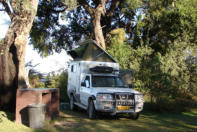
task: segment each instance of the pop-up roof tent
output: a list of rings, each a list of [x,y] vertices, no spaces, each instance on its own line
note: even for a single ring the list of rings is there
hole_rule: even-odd
[[[79,44],[80,46],[79,47],[74,49],[75,50],[68,51],[68,52],[72,57],[75,61],[91,61],[108,62],[113,62],[117,63],[115,59],[111,56],[101,47],[95,42],[97,41],[91,40],[87,40],[80,43]]]
[[[101,47],[93,40],[87,40],[80,43],[78,44],[80,45],[79,47],[74,49],[74,50],[69,51],[68,53],[73,57],[74,61],[91,61],[108,62],[112,62],[117,63],[117,61],[110,55]],[[122,79],[126,84],[130,84],[132,83],[133,75],[133,71],[125,70],[120,70],[120,76]]]

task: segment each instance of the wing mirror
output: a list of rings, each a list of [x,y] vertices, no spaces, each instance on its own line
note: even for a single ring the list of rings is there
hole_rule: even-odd
[[[85,82],[81,82],[81,86],[85,87],[86,86]]]
[[[86,79],[85,84],[87,88],[91,87],[89,85],[89,81],[87,80]]]
[[[129,88],[133,88],[133,84],[128,84]]]

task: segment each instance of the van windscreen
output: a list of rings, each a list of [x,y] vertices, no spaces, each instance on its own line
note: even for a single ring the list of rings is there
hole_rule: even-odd
[[[120,78],[116,76],[92,76],[92,86],[95,87],[125,87],[125,85],[121,79],[120,81]]]

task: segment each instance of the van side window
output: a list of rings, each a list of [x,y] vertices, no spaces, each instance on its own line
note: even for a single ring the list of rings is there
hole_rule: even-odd
[[[84,81],[85,83],[89,83],[85,85],[88,87],[90,87],[90,77],[88,76],[87,75]]]
[[[73,68],[74,70],[73,66],[74,67],[72,64],[71,68],[71,72],[73,72]]]
[[[72,65],[71,68],[71,72],[76,72],[76,65]]]

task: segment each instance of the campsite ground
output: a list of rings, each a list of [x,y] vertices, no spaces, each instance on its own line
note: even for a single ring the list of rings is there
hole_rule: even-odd
[[[65,132],[63,131],[72,132],[111,132],[111,131],[116,132],[149,132],[147,131],[156,132],[168,132],[166,131],[175,132],[187,132],[191,131],[196,132],[197,130],[197,109],[193,109],[193,110],[189,112],[185,112],[177,114],[158,113],[154,113],[146,111],[143,112],[138,120],[133,120],[126,118],[128,117],[118,118],[107,116],[98,116],[97,119],[93,120],[89,120],[86,115],[85,111],[78,111],[74,112],[70,111],[63,111],[60,113],[60,117],[57,118],[49,122],[45,122],[45,124],[44,128],[40,129],[34,130],[22,125],[18,125],[4,117],[2,117],[0,124],[0,131],[5,132],[14,132],[12,131],[19,132]],[[12,116],[8,115],[10,116],[8,118],[12,120]]]

